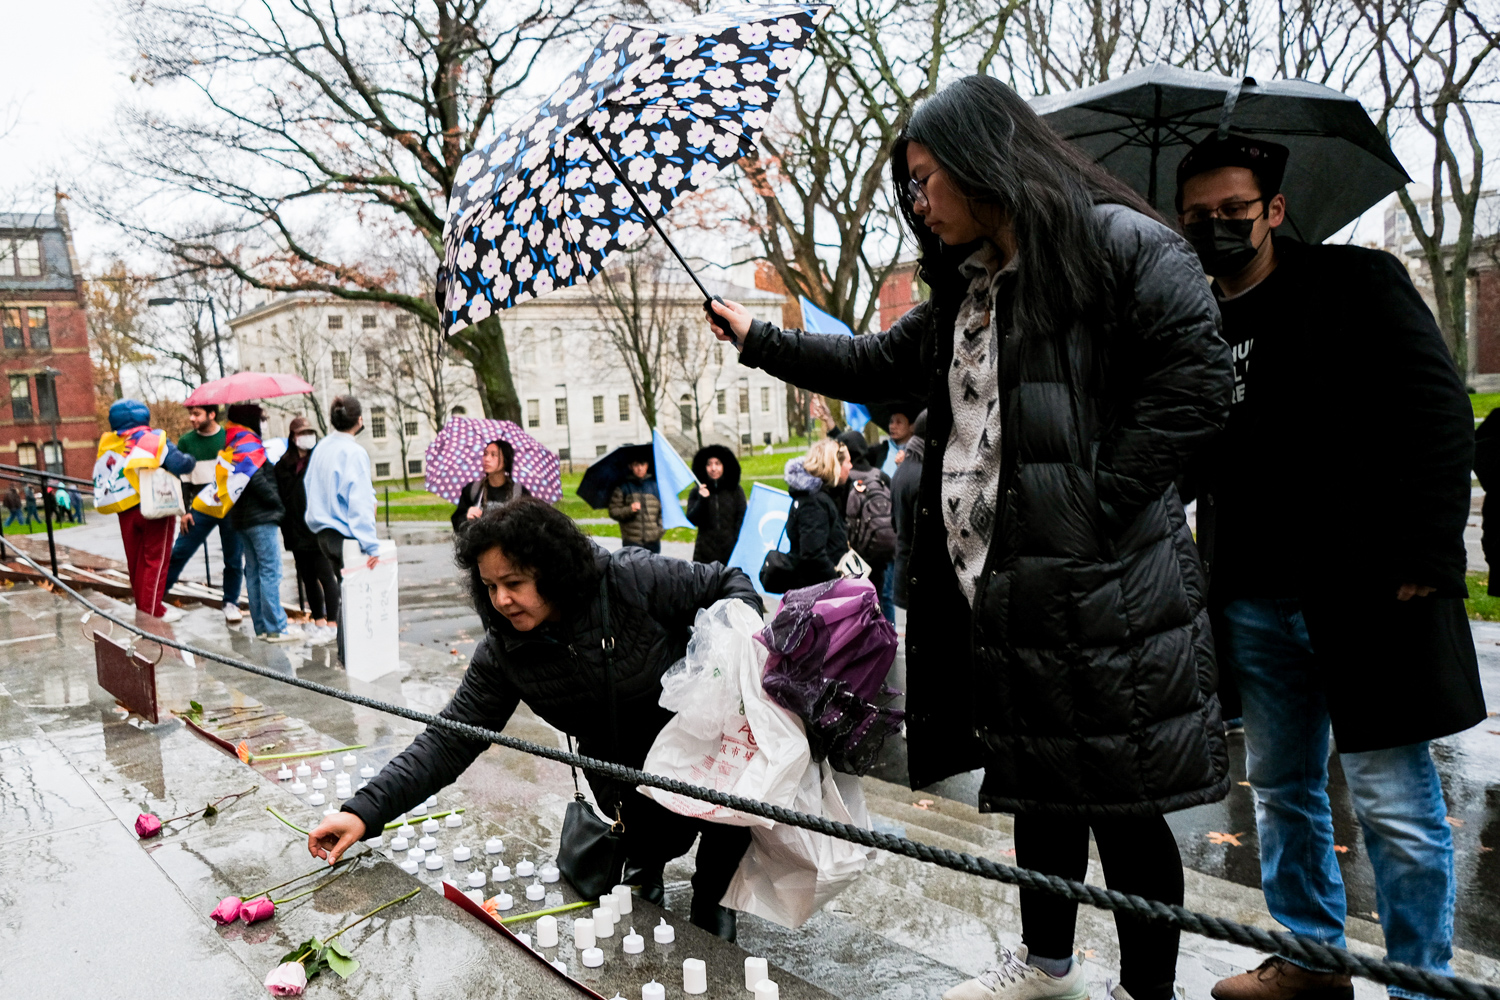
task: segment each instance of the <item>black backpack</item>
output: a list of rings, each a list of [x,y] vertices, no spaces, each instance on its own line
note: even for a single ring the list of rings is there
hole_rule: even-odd
[[[872,477],[852,480],[846,503],[846,523],[850,547],[869,563],[873,565],[888,563],[895,557],[896,537],[892,516],[893,502],[889,485],[878,474]]]

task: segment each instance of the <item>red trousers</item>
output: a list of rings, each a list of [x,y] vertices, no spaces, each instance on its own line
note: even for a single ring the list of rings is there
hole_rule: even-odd
[[[175,530],[176,518],[145,519],[137,506],[119,513],[118,518],[127,560],[128,570],[137,609],[154,617],[161,617],[165,610],[163,599]]]

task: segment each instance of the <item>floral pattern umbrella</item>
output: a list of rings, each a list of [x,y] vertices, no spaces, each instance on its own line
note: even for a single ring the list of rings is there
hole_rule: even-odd
[[[706,186],[722,167],[752,152],[788,73],[831,6],[819,4],[742,5],[686,21],[654,25],[617,24],[549,100],[463,159],[456,177],[445,232],[445,258],[438,275],[437,298],[448,336],[505,309],[596,274],[613,252],[637,243],[678,198]]]
[[[463,488],[483,475],[482,460],[485,444],[495,440],[506,440],[514,449],[514,478],[534,496],[549,503],[557,501],[562,496],[559,457],[511,421],[452,416],[425,451],[426,489],[456,504]]]

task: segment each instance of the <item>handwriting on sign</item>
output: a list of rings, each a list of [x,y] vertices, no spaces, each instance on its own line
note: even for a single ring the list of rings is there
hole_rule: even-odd
[[[1213,844],[1218,845],[1228,845],[1236,847],[1243,846],[1239,839],[1245,833],[1226,833],[1215,831],[1211,831],[1206,834],[1207,839]]]

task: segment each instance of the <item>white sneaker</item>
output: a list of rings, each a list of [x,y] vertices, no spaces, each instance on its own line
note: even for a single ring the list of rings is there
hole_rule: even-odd
[[[263,634],[259,638],[269,643],[283,643],[300,641],[303,637],[299,634],[294,634],[289,631],[284,632]]]
[[[244,616],[236,604],[228,602],[223,603],[223,612],[226,623],[235,624],[242,622]]]
[[[164,605],[164,611],[159,620],[166,623],[172,623],[180,620],[186,615],[181,609],[169,604]]]
[[[310,631],[310,637],[309,641],[311,646],[324,646],[336,640],[337,634],[336,628],[329,626],[314,626]]]
[[[1023,944],[1014,953],[1002,948],[998,964],[984,971],[978,978],[961,983],[944,994],[942,1000],[1088,1000],[1088,991],[1080,961],[1074,959],[1066,975],[1057,978],[1027,963],[1027,949]]]

